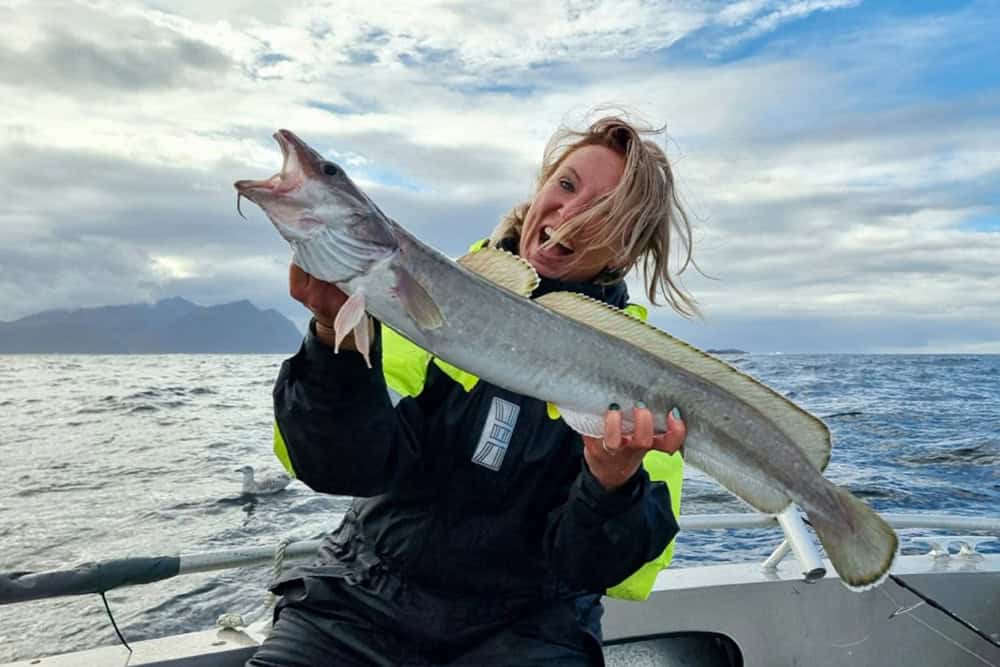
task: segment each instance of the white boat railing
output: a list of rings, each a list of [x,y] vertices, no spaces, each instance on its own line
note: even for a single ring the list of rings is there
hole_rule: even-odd
[[[783,542],[763,564],[764,569],[775,569],[780,561],[789,553],[793,553],[802,567],[803,576],[810,581],[824,577],[826,572],[820,553],[799,511],[793,506],[778,515],[740,513],[693,515],[682,515],[679,520],[680,530],[687,531],[730,530],[780,527],[786,536]],[[268,563],[272,561],[279,547],[256,547],[242,550],[229,550],[182,556],[179,574],[193,573]],[[1000,517],[963,517],[943,514],[919,515],[883,513],[882,517],[895,529],[918,528],[944,530],[1000,532]],[[322,540],[310,540],[289,543],[284,554],[284,560],[304,558],[314,555]],[[231,558],[242,558],[239,563],[231,564]]]
[[[973,517],[944,514],[916,514],[882,512],[878,513],[895,529],[921,528],[928,529],[985,531],[990,532],[1000,532],[1000,516],[986,517]],[[694,531],[724,529],[745,529],[777,526],[777,516],[757,513],[730,513],[726,514],[692,515],[682,515],[679,520],[680,529]]]
[[[284,541],[276,545],[239,548],[171,556],[136,557],[85,563],[57,570],[29,572],[0,573],[0,605],[54,597],[106,592],[120,587],[163,580],[180,575],[270,564],[280,567],[285,561],[314,557],[322,540],[306,540],[293,542]],[[794,553],[808,582],[821,578],[826,572],[816,544],[797,510],[792,508],[779,515],[750,514],[681,515],[679,522],[682,531],[734,530],[780,527],[786,536],[781,545],[762,565],[772,569],[790,552]],[[941,514],[908,514],[882,513],[888,523],[897,529],[914,528],[950,531],[979,531],[1000,534],[1000,517],[964,517]],[[955,537],[938,537],[921,539],[930,544],[961,539]],[[960,538],[970,544],[992,538],[968,536]]]

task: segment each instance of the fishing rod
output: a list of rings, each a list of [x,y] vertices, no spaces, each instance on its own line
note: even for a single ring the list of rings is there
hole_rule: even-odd
[[[120,587],[152,583],[172,578],[181,575],[265,564],[273,561],[277,548],[264,546],[168,556],[132,557],[83,563],[70,568],[36,572],[19,571],[0,573],[0,605],[57,597],[104,593]],[[290,543],[284,551],[284,558],[303,558],[313,556],[321,544],[320,539]]]
[[[993,646],[1000,648],[1000,642],[938,601],[921,592],[903,580],[899,576],[889,573],[888,578],[905,590],[909,591],[927,605],[943,613]],[[893,521],[890,517],[896,516],[888,513],[881,514],[894,528],[915,527],[920,528],[931,527],[937,524],[931,516],[925,516],[923,521],[919,521],[917,517],[908,517],[910,521],[908,526],[906,522]],[[812,527],[812,525],[808,518],[803,517],[802,522]],[[996,531],[995,527],[984,527],[979,529]],[[901,612],[897,610],[890,618]],[[997,523],[994,521],[986,521],[990,524]],[[963,528],[972,527],[967,524]]]
[[[938,610],[945,614],[950,618],[962,625],[992,645],[1000,648],[1000,641],[985,633],[985,632],[946,607],[929,596],[921,592],[909,584],[905,582],[897,575],[890,574],[889,577],[894,583],[915,595],[925,603],[933,608]]]

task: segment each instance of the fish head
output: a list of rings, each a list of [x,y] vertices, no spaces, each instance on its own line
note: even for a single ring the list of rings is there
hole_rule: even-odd
[[[329,227],[357,228],[352,235],[363,238],[372,234],[363,231],[365,221],[383,215],[353,182],[339,165],[325,158],[289,130],[280,129],[273,135],[283,153],[283,165],[279,172],[264,180],[239,180],[234,185],[238,193],[237,208],[242,197],[246,197],[262,209],[283,237],[289,241],[307,241]]]

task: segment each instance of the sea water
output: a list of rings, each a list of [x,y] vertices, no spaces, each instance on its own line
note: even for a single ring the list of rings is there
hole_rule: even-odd
[[[252,464],[260,475],[280,470],[271,452],[271,387],[283,357],[270,355],[32,356],[0,356],[0,571],[38,571],[86,561],[144,555],[165,555],[275,544],[284,539],[316,539],[332,528],[350,499],[316,494],[297,481],[282,493],[252,502],[240,496],[241,465]],[[827,476],[884,512],[949,512],[969,516],[1000,513],[1000,355],[727,355],[726,360],[826,419],[834,435],[834,449]],[[267,613],[267,566],[185,576],[156,584],[113,590],[106,598],[127,639],[136,640],[210,628],[220,614],[234,612],[254,621]],[[99,595],[0,606],[0,662],[117,643]],[[765,558],[782,539],[778,531],[683,532],[678,539],[673,567]],[[750,511],[703,474],[688,470],[682,501],[684,514]],[[928,549],[914,540],[922,531],[902,530],[904,554]],[[1000,551],[995,544],[982,546],[981,551]]]

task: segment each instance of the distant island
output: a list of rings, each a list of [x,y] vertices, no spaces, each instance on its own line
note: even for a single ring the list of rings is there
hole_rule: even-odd
[[[743,350],[732,348],[711,349],[711,348],[706,350],[707,353],[712,354],[747,354],[747,352]]]
[[[293,353],[302,341],[302,334],[291,321],[273,309],[261,310],[246,300],[212,306],[200,306],[178,296],[149,304],[137,304],[68,310],[48,310],[11,322],[0,322],[0,353],[137,354],[176,353]]]

